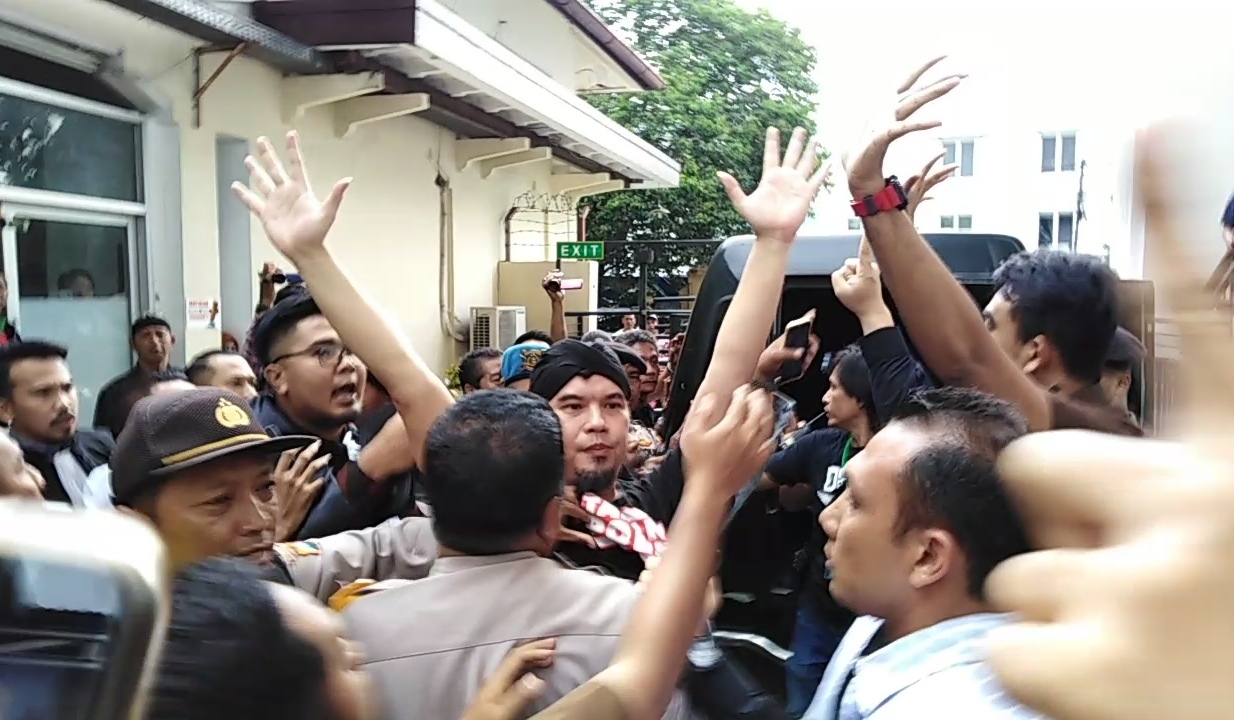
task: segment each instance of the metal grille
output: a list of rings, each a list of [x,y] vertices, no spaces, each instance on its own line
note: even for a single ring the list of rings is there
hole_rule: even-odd
[[[471,332],[471,344],[472,348],[479,348],[494,347],[492,340],[492,317],[487,314],[476,314],[473,318]]]

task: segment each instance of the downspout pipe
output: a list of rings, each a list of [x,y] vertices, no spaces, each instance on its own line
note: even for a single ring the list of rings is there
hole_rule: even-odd
[[[465,323],[461,322],[455,313],[454,302],[454,266],[452,190],[448,180],[439,173],[435,180],[439,193],[439,265],[440,321],[443,332],[460,344],[469,341]]]

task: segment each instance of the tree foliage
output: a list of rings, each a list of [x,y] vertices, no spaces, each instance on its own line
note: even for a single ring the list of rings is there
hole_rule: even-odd
[[[595,197],[588,221],[588,238],[609,243],[602,269],[601,295],[606,305],[635,306],[638,268],[632,243],[723,238],[749,231],[739,214],[733,210],[715,175],[722,170],[732,173],[750,189],[761,174],[763,134],[768,126],[811,128],[817,88],[812,76],[816,60],[815,50],[801,39],[799,32],[764,11],[751,12],[737,6],[733,0],[589,0],[593,9],[659,71],[668,87],[654,92],[589,96],[590,103],[679,162],[683,168],[678,189],[625,191]],[[666,245],[657,245],[653,274],[681,285],[689,269],[705,264],[715,250],[715,245]]]

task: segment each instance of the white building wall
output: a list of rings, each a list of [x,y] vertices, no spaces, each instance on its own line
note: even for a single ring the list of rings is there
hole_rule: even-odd
[[[1011,234],[1032,250],[1039,245],[1039,214],[1067,215],[1075,221],[1081,162],[1086,162],[1084,185],[1086,219],[1079,222],[1077,251],[1104,256],[1108,245],[1111,265],[1125,277],[1139,277],[1142,269],[1132,250],[1121,154],[1132,136],[1130,127],[1119,133],[1101,125],[1096,117],[1054,95],[1031,91],[1044,85],[1022,68],[1010,67],[969,79],[951,96],[938,103],[928,118],[942,121],[941,128],[908,136],[894,144],[884,169],[904,181],[918,172],[933,155],[943,151],[945,142],[956,145],[956,163],[962,163],[961,144],[972,142],[972,175],[964,176],[960,171],[929,193],[935,199],[922,205],[917,214],[917,226],[924,232],[947,232],[940,219],[950,218],[957,232],[960,216],[971,217],[971,232]],[[853,225],[846,184],[841,177],[836,190],[817,204],[814,228],[823,233],[850,232]],[[1075,136],[1074,170],[1062,171],[1060,148],[1063,134]],[[1043,134],[1056,137],[1055,170],[1048,173],[1042,170]]]
[[[1132,204],[1131,151],[1135,131],[1153,121],[1178,118],[1202,119],[1200,130],[1190,133],[1197,151],[1179,189],[1190,209],[1186,237],[1194,248],[1199,269],[1210,270],[1224,251],[1217,220],[1234,187],[1234,95],[1229,89],[1234,70],[1234,54],[1228,53],[1227,9],[1197,0],[1178,0],[1167,7],[1150,3],[1124,8],[1113,23],[1108,3],[1050,0],[1021,5],[948,0],[926,4],[897,0],[886,6],[898,21],[880,29],[882,44],[897,51],[870,57],[867,39],[859,33],[835,32],[835,28],[861,25],[868,10],[862,4],[829,6],[825,23],[818,23],[813,5],[789,0],[745,0],[746,4],[768,6],[795,23],[820,51],[816,77],[820,87],[819,127],[828,149],[838,153],[850,146],[862,125],[894,100],[887,95],[917,63],[944,53],[950,57],[937,71],[971,73],[959,91],[921,112],[921,119],[942,119],[944,135],[979,134],[995,147],[980,151],[978,160],[996,158],[1006,172],[1005,147],[1017,144],[1027,158],[1034,142],[1024,139],[1042,131],[1077,129],[1089,171],[1086,183],[1088,220],[1080,227],[1080,251],[1099,252],[1102,244],[1111,244],[1111,265],[1127,278],[1144,277],[1146,273],[1144,230]],[[980,195],[951,180],[940,190],[938,208],[924,207],[920,215],[922,229],[933,228],[944,204],[986,203],[974,216],[977,228],[1018,227],[1034,239],[1036,203],[1064,199],[1032,197],[1032,205],[1018,195],[1036,186],[1031,161],[1014,176],[987,174],[992,189]],[[906,177],[924,162],[936,146],[936,134],[897,144],[886,170]],[[847,190],[840,176],[836,191],[818,203],[815,232],[848,231]],[[861,72],[852,72],[853,57],[862,57]]]
[[[433,182],[439,171],[450,180],[453,190],[456,314],[466,318],[470,306],[494,304],[496,263],[505,257],[505,215],[519,195],[546,195],[552,162],[544,162],[500,170],[483,180],[475,168],[459,173],[453,160],[453,134],[413,116],[363,126],[347,139],[336,138],[329,107],[309,110],[304,117],[290,121],[282,116],[280,72],[242,56],[223,72],[202,99],[201,127],[193,128],[192,101],[193,89],[192,48],[202,43],[109,5],[81,0],[4,0],[2,6],[96,45],[123,51],[124,68],[170,108],[180,132],[185,296],[196,298],[219,298],[221,272],[241,272],[254,279],[263,261],[278,259],[257,225],[253,225],[251,267],[220,269],[218,258],[218,196],[215,179],[217,137],[230,136],[253,141],[262,134],[279,141],[288,129],[297,129],[321,193],[336,179],[350,175],[356,179],[329,242],[355,279],[395,313],[418,349],[434,367],[444,368],[456,358],[456,346],[439,328],[438,271],[440,261],[438,191]],[[187,330],[179,340],[186,357],[219,344],[217,330]],[[512,259],[542,259],[549,253],[541,246]],[[223,56],[209,56],[202,69],[207,76]],[[558,225],[553,232],[572,239],[573,227]],[[531,228],[531,236],[544,237],[543,228]],[[527,28],[509,27],[508,32],[528,32]]]

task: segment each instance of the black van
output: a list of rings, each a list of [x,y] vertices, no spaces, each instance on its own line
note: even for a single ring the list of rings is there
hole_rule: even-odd
[[[840,303],[831,290],[830,275],[849,258],[856,257],[861,235],[799,236],[791,249],[783,294],[772,337],[780,333],[784,325],[814,307],[817,311],[813,329],[822,342],[818,356],[846,347],[861,336],[857,319]],[[753,245],[754,236],[739,236],[723,241],[708,267],[697,296],[667,406],[665,437],[678,430],[711,359],[717,334]],[[928,233],[923,236],[982,308],[993,294],[992,275],[1002,262],[1025,247],[1019,240],[1005,234],[954,233]],[[1133,332],[1151,350],[1153,344],[1154,296],[1151,282],[1125,279],[1122,283],[1122,325]],[[827,383],[816,363],[805,376],[785,389],[798,403],[800,418],[807,419],[821,413],[821,399]],[[1146,376],[1133,394],[1133,410],[1147,423],[1151,418],[1151,383]],[[888,295],[888,303],[894,315],[896,310]]]
[[[717,621],[717,636],[770,694],[783,697],[782,663],[785,659],[795,615],[791,555],[808,537],[810,517],[790,517],[776,511],[774,502],[765,493],[752,497],[733,520],[727,535],[721,582],[727,597]],[[832,236],[802,236],[793,244],[773,336],[779,335],[784,325],[812,308],[817,310],[813,330],[821,340],[819,359],[854,342],[861,336],[859,322],[832,293],[830,275],[858,252],[860,234]],[[708,268],[695,301],[666,412],[665,437],[679,429],[714,351],[717,334],[753,246],[753,236],[739,236],[722,242]],[[926,233],[924,237],[982,308],[993,294],[992,274],[1004,260],[1025,249],[1020,241],[1007,235],[974,233]],[[1122,324],[1152,349],[1154,308],[1152,284],[1144,281],[1122,281]],[[783,388],[798,404],[798,416],[805,421],[819,415],[827,381],[817,360],[801,379]],[[1132,408],[1147,424],[1151,419],[1151,352],[1136,378],[1132,394]]]

